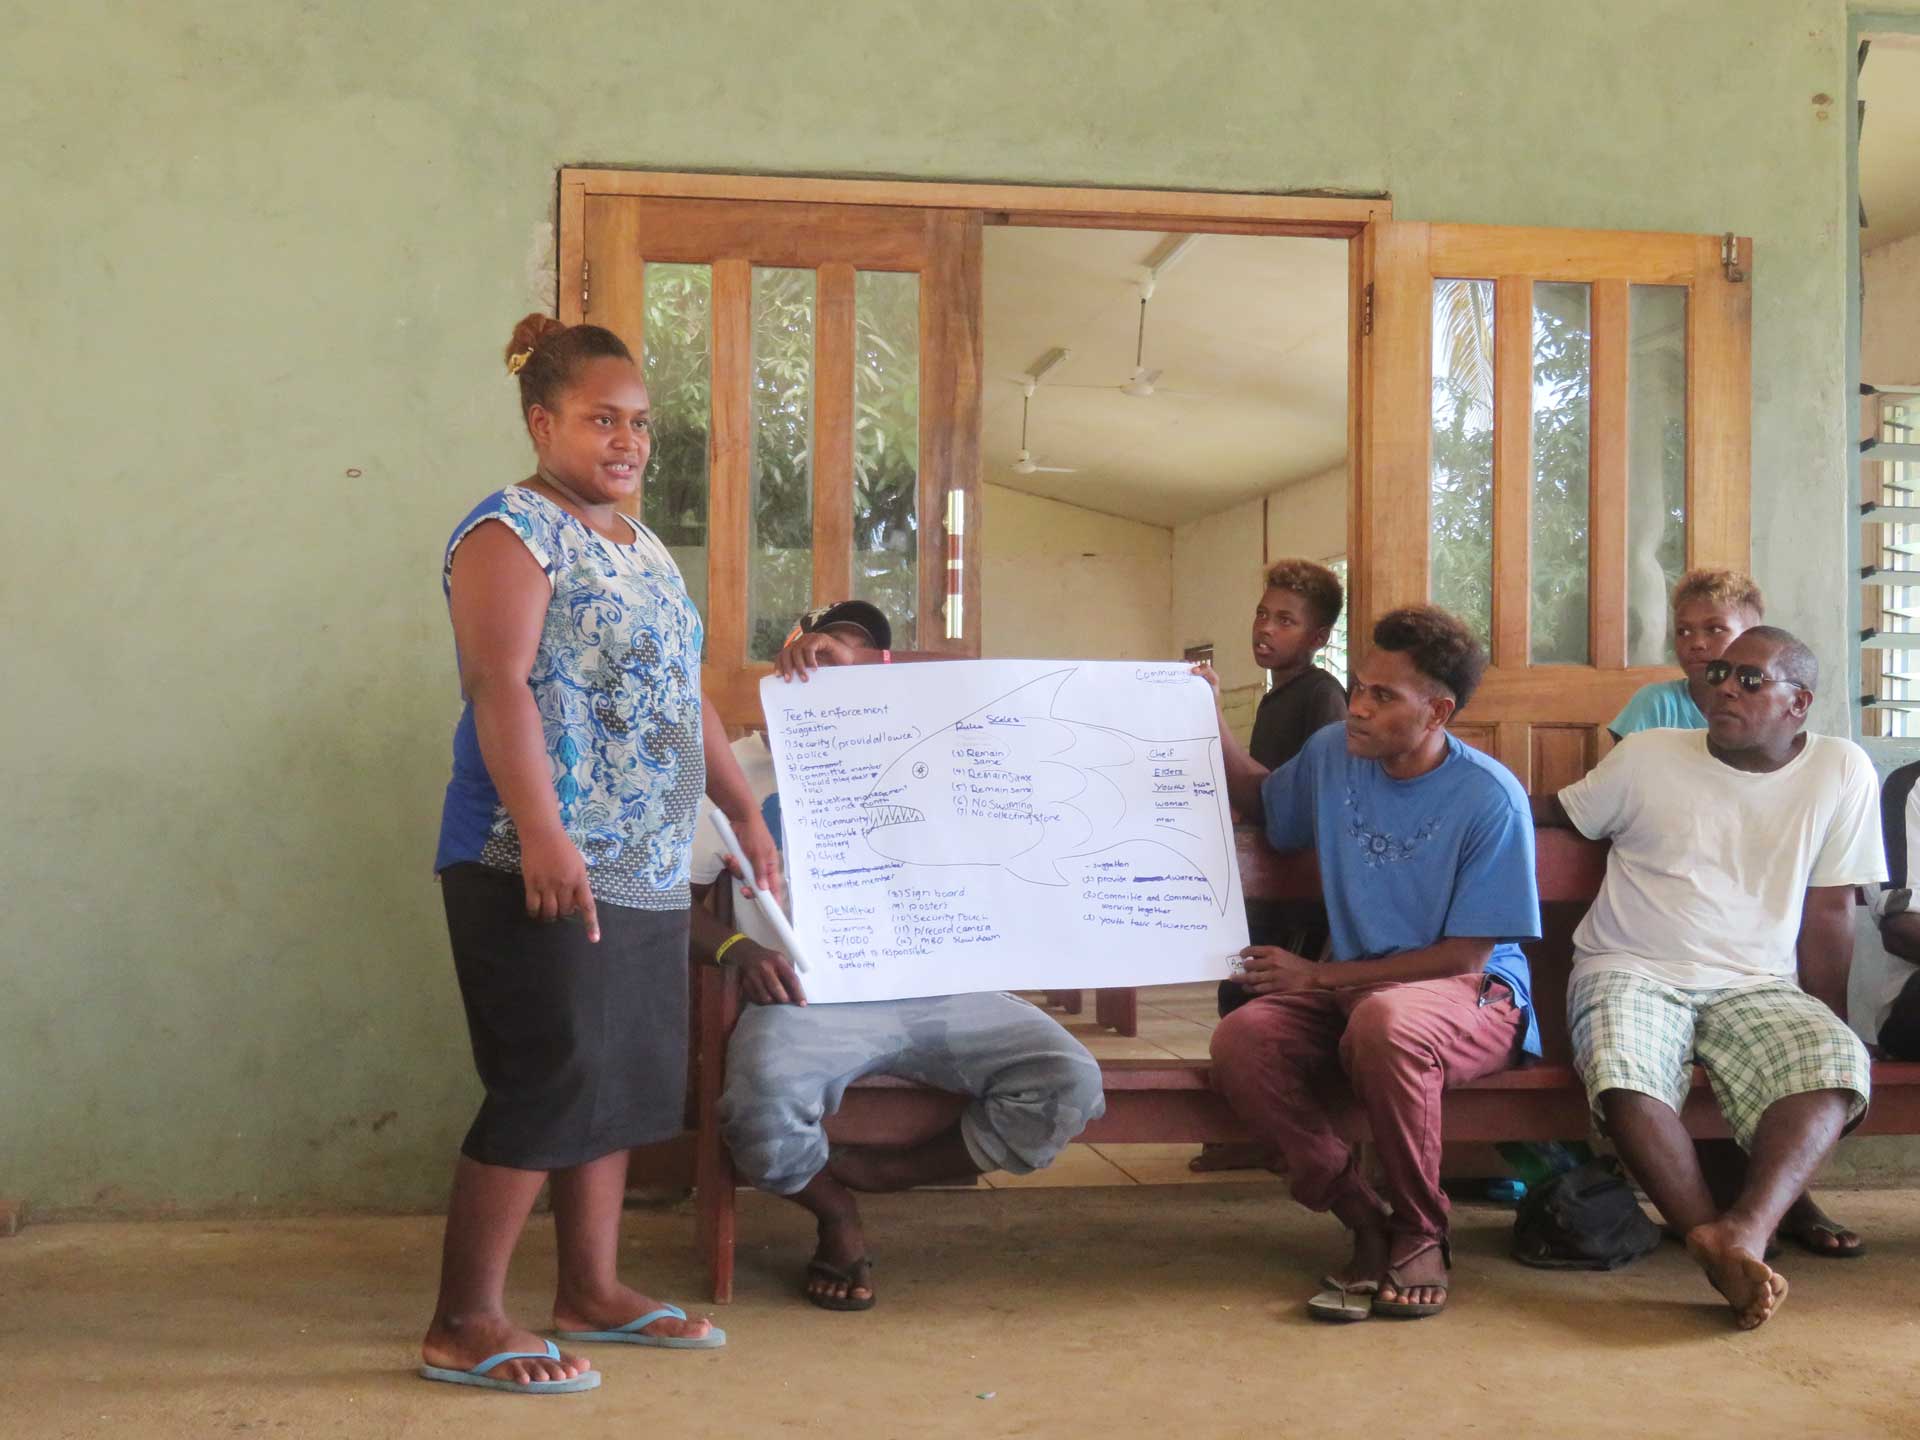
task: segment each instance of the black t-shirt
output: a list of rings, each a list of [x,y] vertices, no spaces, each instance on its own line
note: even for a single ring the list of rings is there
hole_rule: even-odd
[[[1259,705],[1248,750],[1255,760],[1271,771],[1295,757],[1312,735],[1326,725],[1344,722],[1347,709],[1344,689],[1335,678],[1315,665],[1265,695]],[[1318,900],[1281,901],[1247,901],[1250,938],[1254,944],[1279,945],[1311,958],[1318,958],[1327,944],[1328,926],[1324,905]],[[1229,986],[1237,992],[1237,981],[1222,982],[1223,1014],[1230,1005]]]
[[[1249,746],[1251,757],[1269,770],[1277,769],[1298,754],[1312,734],[1327,725],[1344,721],[1347,711],[1345,690],[1333,676],[1316,666],[1310,666],[1299,675],[1264,695],[1258,707]]]

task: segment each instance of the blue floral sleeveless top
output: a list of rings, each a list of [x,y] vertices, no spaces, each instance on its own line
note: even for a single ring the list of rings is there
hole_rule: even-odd
[[[654,533],[632,521],[633,543],[610,542],[553,502],[521,485],[488,495],[456,528],[445,550],[442,591],[449,596],[452,561],[459,544],[483,522],[505,523],[539,562],[553,590],[529,680],[541,719],[562,824],[584,855],[596,901],[653,910],[684,908],[689,902],[688,877],[693,828],[705,783],[700,688],[702,623],[675,562]],[[457,725],[435,870],[468,860],[506,871],[520,870],[520,841],[481,756],[470,702]]]

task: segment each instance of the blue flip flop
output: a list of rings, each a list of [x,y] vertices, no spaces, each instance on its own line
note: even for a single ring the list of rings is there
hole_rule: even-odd
[[[648,1325],[664,1318],[687,1319],[686,1313],[679,1307],[669,1304],[645,1314],[616,1329],[595,1331],[555,1331],[558,1338],[572,1342],[629,1344],[661,1348],[694,1349],[720,1348],[726,1345],[725,1331],[715,1326],[707,1335],[695,1338],[647,1335],[640,1332]]]
[[[541,1352],[500,1352],[466,1371],[423,1364],[418,1372],[425,1379],[475,1387],[527,1394],[553,1394],[572,1393],[596,1389],[601,1383],[601,1374],[593,1369],[571,1379],[552,1381],[512,1381],[493,1378],[489,1372],[506,1362],[518,1359],[560,1360],[560,1350],[549,1340]]]

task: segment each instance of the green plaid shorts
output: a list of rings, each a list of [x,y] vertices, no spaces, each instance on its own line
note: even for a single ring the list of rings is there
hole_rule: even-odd
[[[1569,1010],[1575,1064],[1588,1093],[1596,1129],[1605,1131],[1598,1098],[1608,1089],[1625,1089],[1658,1097],[1679,1113],[1691,1087],[1691,1059],[1705,1067],[1720,1108],[1740,1146],[1748,1148],[1761,1117],[1772,1104],[1787,1096],[1825,1089],[1850,1090],[1849,1129],[1866,1111],[1870,1094],[1870,1060],[1858,1037],[1823,1003],[1784,979],[1732,990],[1679,989],[1628,971],[1608,970],[1582,977],[1571,987]]]

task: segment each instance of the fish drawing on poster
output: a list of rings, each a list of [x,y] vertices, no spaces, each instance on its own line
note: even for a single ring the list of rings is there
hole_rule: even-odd
[[[867,843],[877,854],[906,864],[932,867],[998,864],[1022,880],[1041,885],[1065,886],[1059,863],[1134,842],[1164,847],[1191,864],[1225,911],[1224,875],[1231,852],[1231,831],[1215,806],[1198,807],[1212,794],[1208,758],[1217,738],[1148,743],[1116,730],[1055,718],[1053,703],[1071,672],[1063,670],[1028,683],[909,747],[880,774],[864,801]],[[1123,782],[1143,762],[1152,780],[1150,813],[1131,803]]]
[[[762,692],[780,787],[796,932],[810,963],[807,994],[814,1001],[877,999],[983,990],[1150,984],[1223,977],[1247,934],[1211,691],[1182,665],[983,661],[818,671],[804,687],[769,679]]]

